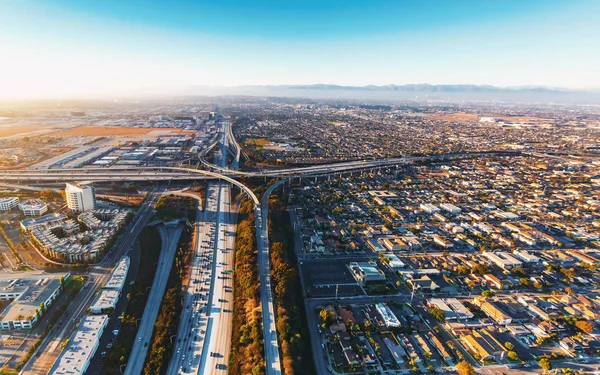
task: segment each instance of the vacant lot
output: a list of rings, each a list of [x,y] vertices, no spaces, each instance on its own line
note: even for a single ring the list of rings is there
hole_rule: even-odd
[[[462,113],[451,113],[449,114],[434,114],[428,115],[428,117],[439,120],[446,121],[478,121],[480,117],[480,116],[476,114]]]
[[[8,137],[16,135],[25,135],[31,133],[43,133],[51,131],[56,128],[49,127],[44,125],[35,126],[37,125],[31,125],[13,124],[8,126],[0,126],[0,138]]]
[[[93,126],[84,126],[79,128],[70,129],[60,133],[61,136],[124,136],[145,135],[149,133],[170,134],[192,134],[193,132],[180,129],[162,128],[135,128],[115,127]]]
[[[245,141],[246,146],[247,145],[264,146],[270,143],[270,142],[268,139],[264,138],[250,138]]]

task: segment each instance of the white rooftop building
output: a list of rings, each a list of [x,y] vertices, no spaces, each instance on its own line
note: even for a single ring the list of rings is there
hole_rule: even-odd
[[[38,216],[42,215],[48,211],[48,206],[44,201],[37,199],[31,199],[33,200],[28,200],[21,203],[18,206],[25,216]]]
[[[90,307],[90,313],[95,314],[100,314],[107,313],[115,309],[119,298],[120,292],[119,290],[111,289],[101,289],[98,293],[94,301]]]
[[[508,269],[516,267],[522,267],[522,262],[517,259],[513,257],[509,254],[504,252],[486,252],[482,254],[486,257],[486,258],[497,266],[504,269]]]
[[[383,320],[386,325],[386,327],[400,327],[401,325],[400,321],[397,318],[388,306],[384,303],[377,303],[376,305],[376,309],[381,316]]]
[[[81,183],[74,184],[66,183],[65,191],[68,208],[73,211],[84,212],[94,210],[96,198],[95,194],[95,190],[93,186]]]
[[[86,371],[99,345],[100,338],[108,322],[108,315],[85,315],[76,330],[72,335],[67,346],[60,355],[48,373],[50,375],[83,375]]]
[[[111,274],[106,282],[104,286],[105,289],[118,289],[119,291],[123,288],[127,275],[130,264],[130,260],[129,256],[123,256],[113,270]]]
[[[19,203],[19,198],[17,197],[8,197],[4,198],[0,198],[0,211],[9,211],[16,207]]]

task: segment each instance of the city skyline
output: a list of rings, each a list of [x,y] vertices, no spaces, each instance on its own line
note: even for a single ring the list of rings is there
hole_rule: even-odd
[[[8,58],[0,61],[0,98],[17,98],[119,96],[153,90],[169,96],[182,87],[197,86],[299,85],[326,84],[358,86],[399,84],[468,84],[501,86],[540,86],[586,89],[600,87],[600,79],[594,72],[600,57],[598,45],[600,27],[593,22],[600,4],[592,1],[542,1],[487,3],[467,1],[453,3],[432,1],[418,3],[375,1],[368,5],[354,1],[306,2],[282,5],[271,1],[258,1],[249,6],[239,1],[194,3],[186,1],[170,2],[153,1],[142,6],[118,2],[33,1],[5,2],[0,5],[0,41]]]

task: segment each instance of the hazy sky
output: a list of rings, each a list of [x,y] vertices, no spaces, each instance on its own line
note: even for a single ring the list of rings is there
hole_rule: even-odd
[[[148,87],[171,87],[191,85],[210,85],[217,86],[326,83],[345,85],[374,85],[420,83],[445,84],[489,84],[503,86],[540,85],[576,88],[600,87],[600,1],[594,0],[388,0],[191,0],[187,1],[97,0],[0,0],[0,97],[29,97],[116,93]]]

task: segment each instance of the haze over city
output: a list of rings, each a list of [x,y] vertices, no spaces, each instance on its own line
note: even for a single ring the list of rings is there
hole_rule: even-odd
[[[407,0],[203,1],[9,0],[0,2],[0,375],[591,375],[600,373],[600,1],[584,0]]]

